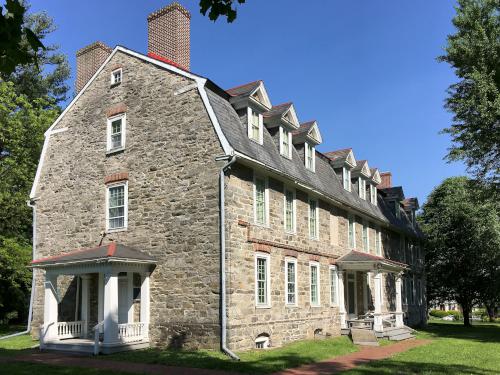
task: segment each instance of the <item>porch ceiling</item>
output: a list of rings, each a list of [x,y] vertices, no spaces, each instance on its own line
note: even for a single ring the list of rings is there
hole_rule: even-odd
[[[350,270],[371,271],[378,270],[388,272],[401,272],[408,268],[408,265],[395,261],[363,252],[353,250],[336,260],[335,264],[340,268],[344,270]]]
[[[107,263],[105,262],[121,262],[141,264],[155,264],[156,260],[152,257],[134,248],[113,242],[93,248],[81,249],[72,251],[58,255],[38,259],[31,261],[31,267],[36,268],[45,268],[53,266],[60,266],[78,264]]]

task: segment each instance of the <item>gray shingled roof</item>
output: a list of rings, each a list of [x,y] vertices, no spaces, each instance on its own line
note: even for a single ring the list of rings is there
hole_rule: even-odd
[[[142,252],[131,247],[113,242],[111,243],[93,248],[81,249],[72,251],[58,255],[37,259],[32,261],[32,266],[36,267],[59,264],[64,264],[78,262],[86,262],[98,260],[114,260],[121,259],[134,260],[140,262],[155,263],[155,259],[152,257]]]
[[[368,253],[352,250],[350,252],[344,255],[335,261],[335,263],[340,265],[344,263],[368,262],[380,262],[403,268],[408,266],[406,264],[385,258],[377,256]]]
[[[250,82],[239,86],[228,89],[226,91],[229,95],[234,97],[241,96],[248,96],[260,85],[262,81],[261,80],[257,80],[257,81]]]
[[[349,192],[343,189],[341,182],[331,166],[328,158],[318,152],[316,156],[316,171],[312,172],[306,169],[303,162],[296,149],[292,148],[292,160],[280,156],[279,150],[270,133],[264,129],[262,146],[248,139],[246,126],[242,122],[236,112],[227,99],[222,97],[206,87],[207,94],[224,134],[232,147],[237,151],[293,179],[311,187],[334,200],[338,201],[384,222],[389,223],[412,235],[419,235],[404,214],[398,220],[386,206],[383,199],[379,199],[380,204],[376,206],[360,198],[355,191]],[[350,149],[342,150],[342,154],[347,155]]]
[[[278,105],[274,105],[271,109],[267,111],[262,114],[263,117],[270,118],[278,116],[281,117],[292,105],[291,101],[287,103],[280,104]]]

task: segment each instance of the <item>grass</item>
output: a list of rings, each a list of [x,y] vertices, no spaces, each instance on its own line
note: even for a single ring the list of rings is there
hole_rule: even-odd
[[[20,351],[26,349],[32,348],[33,346],[38,345],[38,340],[33,340],[30,335],[22,335],[3,340],[0,340],[0,356],[11,355],[13,351]]]
[[[423,374],[427,375],[442,374],[452,374],[487,375],[500,373],[500,324],[474,322],[473,327],[467,328],[460,322],[431,321],[427,328],[418,331],[417,337],[434,340],[430,344],[415,348],[387,359],[373,362],[360,366],[346,373],[350,375],[401,374]]]
[[[346,336],[322,340],[310,340],[292,343],[280,348],[264,350],[255,350],[238,353],[241,360],[237,363],[220,352],[207,350],[189,351],[167,349],[163,350],[157,349],[149,349],[111,355],[102,358],[148,363],[222,370],[253,374],[266,374],[302,365],[327,359],[357,351],[357,347]]]

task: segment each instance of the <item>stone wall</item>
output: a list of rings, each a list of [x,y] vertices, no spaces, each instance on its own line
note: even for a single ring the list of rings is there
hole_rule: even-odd
[[[153,344],[195,347],[199,346],[216,348],[219,344],[219,299],[218,174],[220,165],[214,159],[222,150],[197,89],[174,95],[175,91],[194,82],[119,51],[57,125],[57,129],[68,129],[51,136],[44,162],[36,195],[39,199],[36,208],[37,216],[38,258],[74,249],[96,246],[105,227],[105,177],[115,173],[128,172],[128,230],[109,234],[104,241],[114,240],[149,254],[157,259],[158,265],[151,276],[151,321],[150,334]],[[107,113],[117,107],[126,108],[126,146],[124,152],[106,155],[106,127]],[[34,312],[34,328],[43,321],[43,276],[37,278]],[[118,86],[110,87],[110,73],[118,66],[123,68],[123,81]]]

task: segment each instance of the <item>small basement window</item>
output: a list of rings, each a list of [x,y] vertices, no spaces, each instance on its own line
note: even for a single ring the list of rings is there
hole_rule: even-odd
[[[260,334],[255,340],[255,348],[258,349],[265,349],[270,347],[270,341],[269,336],[265,334]]]
[[[113,70],[111,74],[111,85],[116,85],[121,83],[122,81],[122,68],[118,68],[120,69]]]

